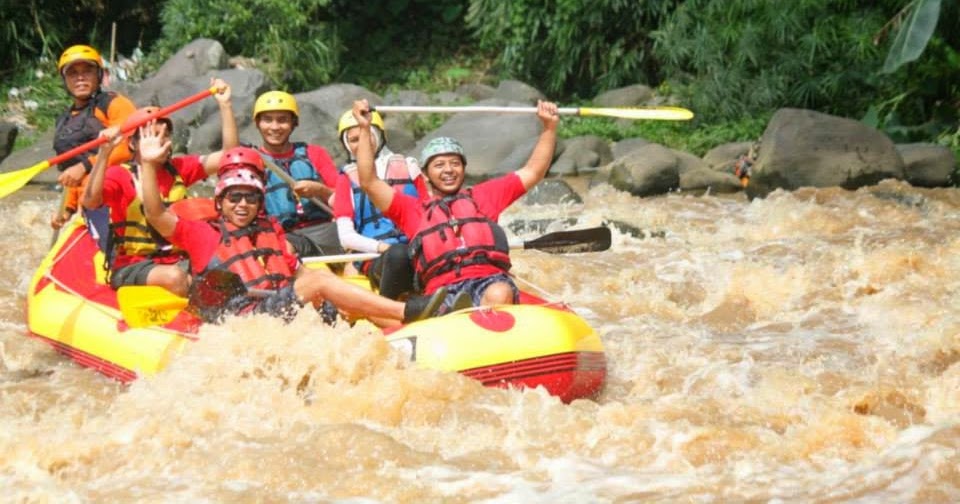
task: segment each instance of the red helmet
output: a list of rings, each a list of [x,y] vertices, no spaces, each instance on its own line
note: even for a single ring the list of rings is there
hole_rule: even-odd
[[[124,136],[126,139],[137,133],[140,126],[144,124],[144,120],[158,112],[160,108],[156,106],[148,106],[136,110],[129,116],[122,126],[122,130],[125,131]],[[158,121],[167,123],[168,132],[173,133],[173,123],[171,119],[166,116],[154,118]],[[137,125],[137,127],[132,126]]]
[[[258,176],[262,178],[265,170],[263,160],[259,153],[254,149],[248,147],[238,146],[225,151],[222,155],[218,170],[218,176],[222,176],[226,172],[237,169],[244,168],[254,171]]]
[[[254,188],[261,193],[265,193],[265,189],[259,173],[248,167],[235,166],[225,171],[222,170],[218,181],[215,187],[214,197],[219,199],[226,189],[236,186],[245,186]]]

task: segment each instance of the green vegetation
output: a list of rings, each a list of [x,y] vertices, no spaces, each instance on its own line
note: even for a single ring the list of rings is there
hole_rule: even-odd
[[[2,117],[15,119],[20,124],[28,125],[27,129],[22,127],[17,139],[15,148],[30,145],[40,133],[52,127],[57,116],[65,110],[70,103],[63,88],[63,83],[57,74],[37,69],[21,68],[18,73],[8,80],[14,85],[4,85],[1,89],[7,97],[0,109]]]
[[[881,73],[890,45],[891,25],[886,22],[908,4],[915,7],[928,5],[929,1],[882,0],[878,2],[821,0],[800,0],[789,2],[687,0],[681,3],[656,34],[656,52],[683,101],[696,110],[706,121],[729,120],[786,106],[806,108],[848,117],[865,117],[872,108],[876,126],[888,132],[897,141],[931,138],[930,131],[939,131],[957,124],[957,98],[960,66],[948,63],[956,60],[956,48],[960,47],[960,13],[956,2],[944,3],[939,26],[920,56],[915,46],[909,56],[917,59],[889,73]],[[905,124],[917,125],[930,122],[921,128],[912,130],[900,127]]]
[[[328,82],[338,69],[339,43],[328,17],[329,0],[250,0],[241,2],[234,0],[167,0],[162,10],[163,35],[158,44],[159,51],[173,52],[196,38],[211,38],[220,41],[229,55],[256,56],[262,63],[262,67],[276,85],[295,91],[309,90],[320,82]]]
[[[0,10],[0,78],[9,97],[3,115],[44,130],[67,103],[53,68],[60,51],[72,43],[90,43],[109,55],[112,24],[117,26],[115,50],[124,55],[140,47],[147,55],[144,74],[188,42],[203,36],[221,41],[229,55],[253,58],[277,85],[295,92],[313,89],[333,81],[358,83],[380,94],[402,89],[417,89],[429,93],[452,90],[464,83],[494,84],[506,77],[530,83],[564,106],[587,102],[602,91],[639,82],[656,87],[659,95],[697,112],[691,124],[644,121],[628,123],[606,119],[572,118],[563,122],[562,135],[595,134],[614,140],[637,136],[699,154],[721,142],[756,139],[773,112],[782,107],[803,107],[862,120],[886,132],[896,141],[936,141],[960,153],[960,2],[936,0],[798,0],[788,2],[687,0],[599,0],[593,3],[576,0],[385,0],[374,5],[348,0],[38,0]],[[417,134],[432,130],[443,116],[417,117]],[[31,135],[21,134],[20,145]]]
[[[609,119],[589,117],[569,117],[562,120],[559,132],[561,137],[568,138],[583,135],[593,135],[616,141],[627,138],[639,137],[650,141],[698,155],[702,155],[712,148],[723,143],[752,140],[760,137],[772,113],[760,116],[747,117],[734,121],[723,121],[707,124],[692,122],[654,121],[614,121]]]
[[[499,61],[506,75],[529,82],[536,82],[544,92],[552,96],[594,96],[600,91],[638,82],[659,85],[656,57],[653,53],[651,34],[668,16],[678,2],[665,0],[639,2],[635,0],[601,0],[586,2],[579,0],[530,0],[526,1],[472,0],[466,21],[476,34],[482,48],[500,54]]]

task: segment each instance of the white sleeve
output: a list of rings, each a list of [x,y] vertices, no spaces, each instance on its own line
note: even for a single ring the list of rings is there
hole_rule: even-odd
[[[353,219],[346,217],[338,217],[336,221],[339,240],[343,249],[366,253],[377,253],[378,241],[360,234],[355,229]]]

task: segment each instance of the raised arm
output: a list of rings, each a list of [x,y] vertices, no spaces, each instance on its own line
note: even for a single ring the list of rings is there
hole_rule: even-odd
[[[161,167],[167,158],[167,153],[171,147],[171,140],[162,141],[160,136],[154,133],[152,121],[140,129],[140,139],[139,143],[142,197],[144,212],[147,221],[162,237],[168,237],[172,235],[178,219],[176,215],[165,206],[162,200],[156,175],[156,171]]]
[[[101,131],[99,135],[112,139],[100,146],[87,184],[83,194],[81,203],[84,208],[91,209],[99,208],[103,203],[103,189],[105,174],[110,156],[114,148],[124,141],[124,136],[119,134],[121,128],[117,127],[111,127]]]
[[[552,163],[557,141],[557,128],[559,121],[559,115],[557,105],[551,102],[538,101],[537,114],[542,123],[544,128],[525,166],[515,172],[520,178],[525,189],[529,190],[544,178]]]
[[[359,141],[356,154],[359,183],[363,191],[367,193],[374,205],[383,212],[391,205],[395,193],[392,187],[376,175],[374,148],[371,141],[371,133],[370,127],[371,122],[370,108],[366,99],[355,101],[353,107],[353,114],[358,123]]]
[[[214,96],[218,104],[221,116],[222,140],[221,150],[201,157],[201,161],[208,176],[216,173],[218,169],[221,157],[223,152],[239,145],[239,136],[231,100],[232,96],[231,86],[221,79],[211,79],[211,86],[219,89]]]

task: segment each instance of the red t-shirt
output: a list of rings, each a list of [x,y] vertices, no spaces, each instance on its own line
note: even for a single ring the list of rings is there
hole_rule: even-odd
[[[332,189],[335,186],[338,175],[338,171],[331,157],[324,147],[307,143],[306,150],[306,155],[311,164],[323,183]],[[275,160],[280,161],[293,158],[295,154],[295,148],[293,147],[287,152],[280,154],[274,154],[267,151],[261,147],[260,150],[268,155]]]
[[[482,214],[496,223],[502,211],[515,201],[524,195],[526,191],[519,176],[514,173],[509,174],[477,184],[472,189],[473,198]],[[394,222],[408,238],[412,239],[422,229],[424,213],[424,204],[408,194],[396,193],[390,206],[384,214]],[[478,264],[462,267],[458,281],[495,275],[503,271],[493,265]],[[426,285],[425,292],[432,293],[441,285],[434,281],[440,278],[434,278]]]
[[[168,239],[172,244],[185,251],[190,258],[192,274],[196,275],[202,273],[214,256],[221,240],[221,232],[208,222],[183,219],[179,219],[172,234]],[[283,256],[291,271],[296,272],[299,267],[299,259],[285,250]],[[285,234],[281,231],[278,236],[279,242],[285,244]]]
[[[102,201],[110,210],[110,221],[115,224],[125,222],[127,218],[127,210],[133,201],[138,199],[134,178],[128,169],[120,165],[109,166],[105,174],[102,196]],[[185,186],[189,186],[208,177],[198,155],[185,155],[171,158],[170,163],[179,174]],[[174,183],[174,177],[165,169],[158,169],[156,173],[159,190],[164,197],[168,195]],[[144,256],[118,255],[114,259],[114,268],[118,269],[145,259]],[[145,218],[141,223],[146,225]]]

